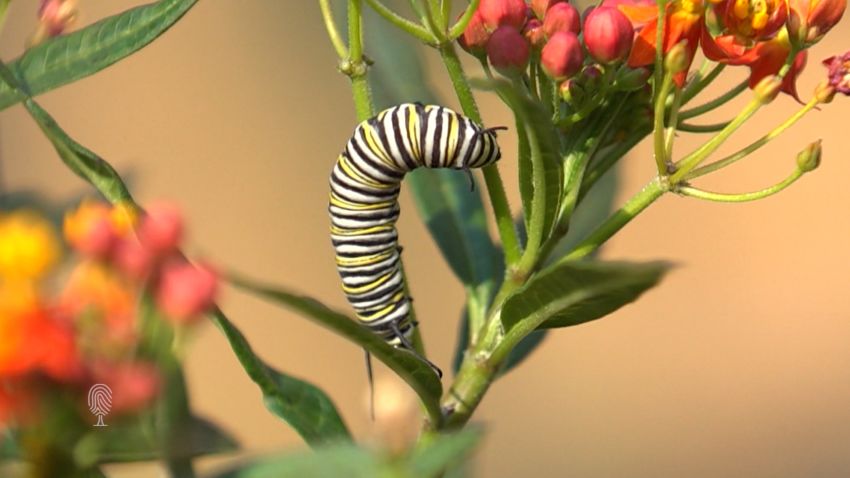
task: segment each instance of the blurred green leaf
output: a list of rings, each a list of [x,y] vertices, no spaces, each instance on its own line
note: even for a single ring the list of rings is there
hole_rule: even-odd
[[[618,262],[565,262],[553,266],[537,275],[505,303],[501,316],[506,332],[520,324],[527,330],[573,326],[600,318],[637,299],[642,293],[656,285],[671,266],[663,262],[636,263]]]
[[[289,454],[277,457],[264,457],[254,461],[237,465],[226,471],[212,475],[216,478],[373,478],[377,477],[394,478],[434,478],[446,476],[442,473],[458,468],[479,442],[482,434],[478,429],[468,428],[457,433],[438,435],[430,435],[424,444],[412,451],[406,456],[393,458],[380,451],[374,451],[351,444],[343,444],[320,448],[310,453]]]
[[[481,430],[473,427],[469,427],[454,433],[437,435],[433,437],[423,445],[413,450],[408,458],[408,467],[411,475],[417,477],[435,477],[445,470],[463,463],[464,459],[470,455],[479,443],[483,434]]]
[[[86,467],[98,464],[157,460],[163,458],[163,446],[158,433],[148,415],[138,419],[109,423],[109,427],[95,428],[83,435],[74,447],[73,454],[77,464]],[[192,415],[191,419],[174,431],[174,439],[168,450],[169,457],[184,459],[202,456],[236,451],[239,447],[235,439],[212,422]]]
[[[135,8],[99,21],[87,27],[69,34],[53,38],[28,50],[8,66],[21,78],[30,95],[37,95],[98,72],[144,47],[163,33],[177,21],[195,4],[198,0],[164,0]],[[0,110],[24,99],[22,95],[9,86],[0,84]]]
[[[257,461],[238,465],[224,472],[214,474],[212,478],[358,478],[393,477],[398,475],[390,473],[386,466],[367,450],[353,445],[339,445],[322,448],[310,453],[302,453],[285,455],[281,457],[262,458]]]
[[[238,359],[249,376],[261,389],[266,407],[273,413],[287,422],[312,446],[316,446],[332,442],[351,441],[351,436],[331,399],[320,389],[309,383],[283,374],[264,363],[253,351],[246,338],[227,318],[220,310],[216,309],[212,315],[213,320],[225,335]]]
[[[276,286],[270,286],[239,277],[229,276],[230,282],[237,287],[287,307],[322,326],[361,346],[379,360],[383,362],[409,384],[416,391],[434,423],[439,423],[441,416],[439,401],[442,391],[442,383],[430,366],[406,350],[388,345],[381,338],[364,327],[348,316],[332,310],[314,299],[297,294]]]

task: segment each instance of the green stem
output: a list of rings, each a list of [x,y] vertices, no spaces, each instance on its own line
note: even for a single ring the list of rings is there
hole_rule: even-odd
[[[597,249],[605,242],[647,207],[666,192],[669,188],[666,182],[659,178],[655,178],[612,215],[562,259],[558,262],[577,260],[585,257]]]
[[[665,122],[666,100],[673,85],[673,77],[672,73],[668,71],[664,75],[661,86],[654,100],[654,125],[653,134],[654,154],[657,171],[660,176],[664,176],[668,174],[668,164],[671,162],[667,156],[667,150],[664,132],[665,132]]]
[[[521,253],[511,212],[503,184],[497,165],[493,164],[483,168],[483,173],[491,205],[493,209],[507,264],[509,269],[519,261]],[[453,44],[445,43],[440,46],[439,50],[463,111],[472,121],[481,124],[481,117],[467,80]]]
[[[713,68],[709,74],[694,82],[686,87],[683,96],[682,105],[687,104],[700,93],[712,82],[720,75],[725,68],[726,64],[718,64]]]
[[[724,143],[738,128],[758,111],[764,103],[760,98],[754,98],[723,130],[696,150],[681,160],[676,172],[670,178],[671,182],[675,184],[682,180],[689,172],[697,166]]]
[[[5,23],[8,11],[8,8],[11,0],[0,0],[0,33],[2,33]]]
[[[657,103],[659,95],[659,88],[663,81],[664,71],[664,63],[663,59],[664,49],[664,34],[666,18],[666,5],[668,0],[656,0],[656,4],[658,12],[658,17],[656,23],[656,33],[655,46],[656,44],[654,63],[654,101]]]
[[[744,80],[736,86],[722,95],[701,105],[681,112],[679,116],[680,120],[685,120],[710,112],[727,103],[736,97],[748,87],[748,80]]]
[[[679,130],[684,132],[697,133],[712,133],[721,131],[731,123],[728,121],[725,122],[701,125],[698,125],[686,123],[680,123],[677,128]]]
[[[363,59],[362,34],[362,0],[348,0],[349,55],[348,59],[351,70],[349,74],[351,81],[354,104],[358,121],[364,121],[375,114],[367,78],[367,67]]]
[[[480,0],[472,0],[460,18],[449,30],[449,39],[453,41],[463,34],[463,33],[478,7]]]
[[[792,174],[782,181],[770,187],[757,191],[746,193],[733,194],[712,192],[699,189],[689,186],[677,186],[674,190],[675,193],[686,196],[717,202],[735,203],[753,201],[765,198],[773,195],[785,189],[805,174],[797,168]]]
[[[674,143],[679,112],[681,105],[682,95],[682,91],[679,87],[675,88],[675,92],[672,104],[670,108],[670,115],[669,119],[666,123],[665,136],[665,158],[668,163],[673,156]]]
[[[701,176],[726,167],[754,152],[788,129],[806,114],[813,109],[819,104],[817,99],[812,99],[802,108],[780,125],[768,133],[749,145],[735,153],[717,161],[696,169],[685,175],[682,179],[689,180]]]
[[[333,18],[333,14],[328,0],[319,0],[320,7],[327,32],[333,46],[340,58],[346,58],[349,54]]]
[[[392,24],[418,39],[428,44],[435,44],[437,39],[425,28],[399,15],[385,5],[379,0],[365,0],[368,5],[376,12],[385,19]]]

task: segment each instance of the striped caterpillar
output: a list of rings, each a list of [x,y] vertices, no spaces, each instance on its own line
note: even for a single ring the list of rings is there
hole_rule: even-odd
[[[405,348],[416,354],[410,342],[415,323],[410,316],[410,298],[406,292],[400,264],[400,251],[395,224],[399,216],[398,197],[401,183],[406,173],[418,167],[449,168],[467,171],[494,163],[501,157],[495,133],[498,128],[485,129],[464,116],[441,106],[408,103],[389,108],[358,125],[336,163],[330,178],[330,201],[331,235],[343,291],[361,323],[391,345]],[[439,370],[423,358],[419,357],[434,368],[439,375]]]

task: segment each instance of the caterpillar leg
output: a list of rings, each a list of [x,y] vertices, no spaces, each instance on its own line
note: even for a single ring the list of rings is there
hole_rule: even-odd
[[[421,361],[428,365],[436,374],[441,379],[443,375],[442,370],[432,362],[417,352],[405,335],[401,332],[396,323],[391,323],[390,326],[392,331],[399,340],[402,346],[401,348],[405,349]]]
[[[368,350],[364,349],[366,369],[367,371],[367,378],[369,389],[369,403],[370,417],[372,421],[375,421],[375,394],[374,381],[373,370],[371,360],[371,355]]]

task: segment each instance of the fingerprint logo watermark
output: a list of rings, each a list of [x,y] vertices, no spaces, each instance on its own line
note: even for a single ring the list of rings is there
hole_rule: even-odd
[[[103,417],[110,412],[112,404],[112,392],[109,386],[102,384],[95,384],[89,389],[88,398],[88,405],[90,412],[98,418],[97,423],[93,426],[98,427],[109,426],[103,422]]]

